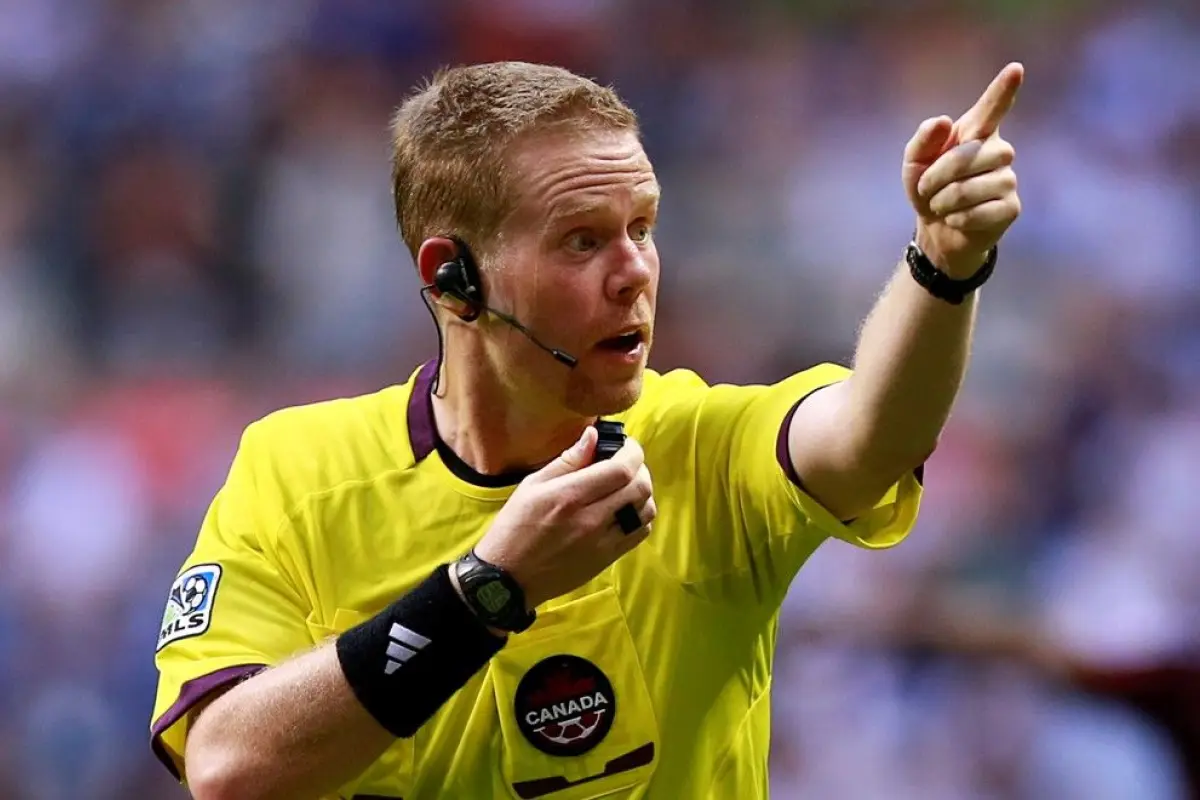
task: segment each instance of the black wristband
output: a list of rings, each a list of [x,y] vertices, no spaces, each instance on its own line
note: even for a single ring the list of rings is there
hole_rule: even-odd
[[[372,618],[344,632],[336,641],[336,650],[344,675],[358,700],[380,725],[397,737],[410,737],[505,645],[506,640],[493,635],[467,607],[451,583],[446,565],[441,565],[417,587]]]
[[[933,264],[916,243],[915,238],[905,249],[905,258],[912,278],[932,295],[937,298],[954,305],[962,304],[967,297],[986,283],[993,273],[998,259],[998,246],[993,246],[986,256],[984,263],[972,276],[964,279],[954,279]]]

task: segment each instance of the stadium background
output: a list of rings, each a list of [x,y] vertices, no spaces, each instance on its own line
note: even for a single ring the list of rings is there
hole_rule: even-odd
[[[819,360],[848,358],[856,329],[912,230],[898,175],[902,147],[922,117],[964,110],[1003,62],[1024,60],[1028,82],[1004,132],[1017,146],[1025,214],[1004,241],[999,274],[987,290],[973,369],[957,412],[928,468],[925,513],[910,543],[885,555],[827,546],[799,576],[784,615],[775,686],[774,796],[782,798],[1178,798],[1196,761],[1200,689],[1200,8],[1193,2],[723,2],[696,0],[174,0],[2,0],[0,17],[0,798],[182,798],[145,743],[155,679],[151,656],[167,589],[246,422],[278,406],[371,389],[404,378],[435,342],[388,205],[385,120],[405,90],[439,63],[514,58],[560,63],[615,84],[639,111],[665,191],[660,244],[664,280],[655,366],[691,365],[711,380],[766,381]]]

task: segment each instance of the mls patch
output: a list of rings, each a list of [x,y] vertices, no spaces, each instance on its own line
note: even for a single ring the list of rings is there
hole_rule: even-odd
[[[219,564],[202,564],[191,567],[178,576],[171,588],[160,630],[156,652],[172,642],[202,634],[209,629],[215,597],[222,571]]]
[[[541,752],[556,756],[579,756],[591,750],[603,740],[611,729],[616,711],[616,696],[606,675],[592,662],[574,655],[560,654],[544,659],[530,669],[519,682],[516,692],[515,709],[519,728],[529,742]]]

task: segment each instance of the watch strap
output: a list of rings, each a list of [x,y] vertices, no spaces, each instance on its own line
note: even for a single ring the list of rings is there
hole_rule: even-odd
[[[935,265],[920,248],[914,239],[908,245],[905,251],[905,259],[913,279],[935,297],[949,303],[956,305],[960,304],[971,294],[987,282],[994,271],[998,258],[998,246],[994,246],[990,249],[982,266],[970,277],[963,279],[953,278]]]

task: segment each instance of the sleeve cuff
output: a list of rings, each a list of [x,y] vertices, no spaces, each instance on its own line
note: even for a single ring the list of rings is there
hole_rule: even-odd
[[[254,675],[267,668],[261,664],[247,664],[227,667],[190,680],[183,684],[175,701],[151,726],[151,748],[155,755],[177,780],[182,780],[182,753],[175,750],[164,740],[165,734],[193,708],[215,691],[228,687]]]
[[[821,386],[806,394],[794,403],[785,416],[777,433],[776,454],[778,463],[789,483],[798,505],[818,528],[829,535],[867,549],[882,549],[894,546],[904,539],[914,524],[924,479],[924,462],[890,488],[873,509],[861,517],[851,520],[839,520],[806,491],[790,457],[789,444],[789,429],[796,410],[805,399],[826,386]]]

